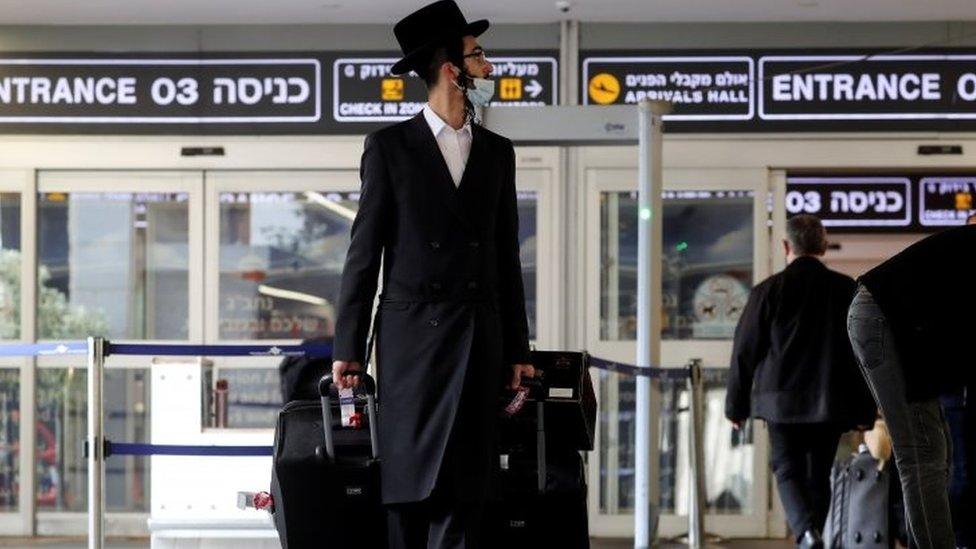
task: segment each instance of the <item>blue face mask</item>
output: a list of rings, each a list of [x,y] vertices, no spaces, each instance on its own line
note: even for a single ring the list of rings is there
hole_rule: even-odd
[[[488,106],[495,92],[495,81],[481,78],[471,78],[474,87],[466,88],[466,95],[473,105],[483,107]]]
[[[475,106],[484,107],[489,105],[495,91],[495,82],[492,80],[468,76],[465,72],[466,79],[472,82],[471,87],[463,87],[455,81],[454,85],[465,93],[469,101]]]

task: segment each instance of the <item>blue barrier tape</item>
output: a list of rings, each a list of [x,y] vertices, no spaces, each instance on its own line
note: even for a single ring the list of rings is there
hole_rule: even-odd
[[[87,342],[81,341],[73,342],[48,343],[32,344],[8,344],[0,345],[0,356],[13,357],[46,356],[73,355],[87,355],[88,349]]]
[[[136,456],[164,455],[171,456],[230,456],[234,457],[247,456],[272,456],[272,446],[209,446],[187,445],[170,445],[108,442],[106,455],[110,457],[127,455]]]
[[[679,381],[688,379],[691,371],[686,367],[673,367],[669,368],[649,367],[641,367],[629,364],[603,359],[598,357],[590,356],[590,366],[599,369],[633,377],[644,376],[665,381]],[[720,367],[702,367],[702,379],[707,382],[717,382],[724,381],[724,376],[730,370]]]
[[[332,353],[332,346],[325,344],[293,345],[198,345],[176,344],[116,344],[108,342],[105,355],[180,356],[259,356],[282,357],[297,356],[320,357],[330,357]]]
[[[690,376],[687,368],[672,368],[644,367],[607,360],[598,357],[590,356],[590,366],[599,369],[635,377],[640,376],[645,376],[655,379],[686,379]]]

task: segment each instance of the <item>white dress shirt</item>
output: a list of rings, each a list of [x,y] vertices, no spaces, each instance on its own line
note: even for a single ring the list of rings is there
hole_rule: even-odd
[[[470,123],[466,123],[461,129],[455,130],[435,113],[428,104],[423,107],[423,114],[434,136],[456,186],[459,186],[462,176],[470,154],[472,139],[472,132]]]

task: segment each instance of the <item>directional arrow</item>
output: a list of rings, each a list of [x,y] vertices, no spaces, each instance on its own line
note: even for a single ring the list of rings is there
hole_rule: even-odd
[[[533,79],[529,84],[524,87],[525,91],[529,93],[532,99],[534,99],[540,95],[543,91],[543,87],[537,80]]]

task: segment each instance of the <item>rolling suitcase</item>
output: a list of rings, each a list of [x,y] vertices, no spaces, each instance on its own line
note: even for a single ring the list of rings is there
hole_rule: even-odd
[[[376,425],[375,383],[371,377],[363,375],[364,393],[355,396],[357,411],[365,408],[368,422],[367,428],[339,428],[338,402],[332,400],[331,376],[323,377],[319,385],[320,400],[299,400],[288,403],[279,413],[275,435],[271,491],[274,504],[273,520],[283,549],[368,547],[380,549],[387,546],[386,515],[381,503]]]
[[[584,464],[575,439],[561,441],[546,434],[547,401],[535,382],[537,396],[532,403],[513,416],[502,421],[500,433],[499,480],[495,497],[487,506],[482,538],[485,549],[536,549],[542,547],[557,547],[561,549],[589,549],[589,541],[587,509],[587,487],[584,474]]]
[[[846,460],[835,463],[831,473],[831,502],[823,534],[824,546],[830,549],[871,548],[895,548],[894,537],[889,521],[890,468],[878,469],[878,462],[868,451],[866,446],[862,445],[858,452]]]

